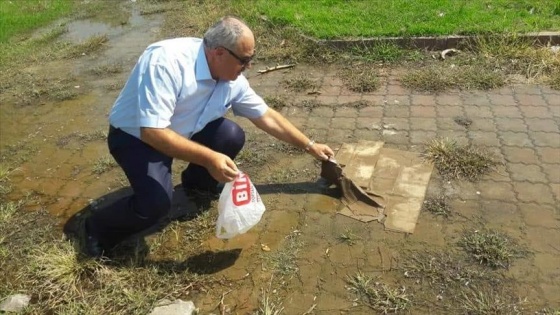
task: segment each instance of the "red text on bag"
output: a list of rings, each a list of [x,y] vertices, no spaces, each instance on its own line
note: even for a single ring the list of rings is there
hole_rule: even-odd
[[[241,206],[249,203],[251,199],[251,194],[250,181],[246,174],[240,174],[235,180],[233,184],[232,195],[232,199],[235,206]]]

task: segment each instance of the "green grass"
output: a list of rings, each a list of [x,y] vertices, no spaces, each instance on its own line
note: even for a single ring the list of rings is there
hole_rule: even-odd
[[[73,1],[63,0],[4,0],[0,2],[0,43],[5,43],[13,36],[23,34],[45,25],[55,20],[60,17],[70,13],[73,7]]]
[[[405,253],[400,262],[399,270],[408,280],[408,294],[414,294],[414,300],[422,304],[431,305],[429,301],[435,297],[437,301],[436,305],[448,314],[530,314],[522,310],[527,301],[516,293],[517,282],[512,278],[508,277],[505,271],[497,269],[490,269],[471,260],[463,253],[456,252],[453,248],[446,247],[434,250],[424,250],[413,253]],[[428,312],[418,312],[423,314]]]
[[[447,197],[443,195],[439,195],[439,196],[428,198],[424,201],[423,209],[428,211],[434,215],[438,216],[442,216],[446,218],[451,215],[451,208],[448,201]]]
[[[377,69],[368,65],[358,64],[354,65],[354,64],[346,67],[339,72],[339,74],[345,86],[351,91],[360,93],[371,92],[377,90],[380,84],[378,77]]]
[[[284,0],[259,0],[251,3],[251,8],[245,9],[258,12],[274,24],[295,26],[306,34],[323,39],[354,37],[438,35],[445,34],[468,34],[514,32],[522,32],[560,29],[560,3],[555,0],[541,0],[537,1],[525,0],[516,1],[504,0],[487,1],[483,0],[463,0],[453,1],[431,0],[412,1],[406,0],[379,1],[335,0],[302,0],[298,1]]]
[[[411,305],[410,296],[403,287],[394,288],[386,284],[371,276],[359,272],[352,276],[347,278],[348,289],[359,297],[357,300],[374,310],[379,314],[383,314],[404,312]]]
[[[99,175],[109,171],[110,170],[118,166],[117,162],[115,161],[113,157],[109,155],[105,155],[97,159],[94,163],[92,171],[95,174]]]
[[[271,294],[263,289],[261,289],[261,294],[259,299],[260,303],[258,311],[257,310],[256,315],[277,315],[281,314],[284,309],[281,303],[274,300]]]
[[[424,154],[425,158],[433,163],[440,174],[447,179],[465,179],[471,181],[476,181],[484,175],[490,173],[499,164],[494,159],[493,155],[485,150],[472,145],[460,145],[455,140],[451,140],[447,139],[435,139],[427,143]]]
[[[509,268],[512,262],[516,258],[525,257],[527,254],[526,250],[519,245],[516,240],[503,233],[492,230],[483,229],[479,231],[475,230],[465,233],[459,244],[465,251],[471,255],[473,259],[477,261],[481,264],[496,268]]]
[[[304,244],[299,238],[299,234],[294,232],[286,237],[283,247],[274,253],[267,254],[263,254],[262,258],[265,265],[277,275],[281,277],[291,278],[297,274],[299,270],[297,263],[297,256]]]
[[[360,240],[360,237],[355,234],[354,232],[349,229],[347,229],[342,233],[337,237],[337,238],[339,242],[344,243],[350,246],[352,246],[356,244],[356,242]]]

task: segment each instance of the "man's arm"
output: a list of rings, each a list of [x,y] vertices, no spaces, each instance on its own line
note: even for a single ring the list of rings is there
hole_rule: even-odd
[[[238,173],[237,165],[226,155],[212,150],[206,147],[188,139],[180,135],[168,128],[153,128],[141,127],[141,140],[161,152],[171,157],[176,158],[197,164],[205,167],[214,178],[220,182],[225,182],[232,181]]]
[[[327,145],[313,142],[284,117],[274,109],[269,108],[264,115],[258,118],[250,119],[256,126],[266,132],[280,140],[284,141],[298,147],[306,150],[317,159],[326,160],[334,156],[333,151]]]

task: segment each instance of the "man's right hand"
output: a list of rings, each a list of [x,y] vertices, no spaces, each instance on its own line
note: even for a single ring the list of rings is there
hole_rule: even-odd
[[[212,177],[218,181],[222,183],[233,181],[239,172],[237,167],[233,160],[226,155],[216,152],[215,153],[211,160],[205,166]]]

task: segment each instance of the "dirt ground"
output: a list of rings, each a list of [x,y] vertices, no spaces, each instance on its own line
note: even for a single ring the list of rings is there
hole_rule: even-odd
[[[246,74],[253,88],[264,97],[283,101],[277,108],[309,136],[336,149],[342,144],[363,140],[384,141],[386,147],[422,153],[425,143],[437,137],[446,137],[489,149],[503,165],[477,182],[444,180],[434,171],[427,192],[428,197],[444,195],[449,198],[453,216],[445,218],[423,211],[413,235],[385,231],[379,222],[364,223],[336,214],[339,201],[335,193],[326,190],[318,183],[320,164],[309,156],[262,133],[245,120],[230,116],[247,131],[247,143],[239,159],[239,167],[251,177],[268,209],[259,225],[245,234],[227,241],[220,240],[210,235],[197,245],[198,253],[174,252],[176,260],[198,259],[194,264],[218,280],[204,290],[191,292],[189,297],[204,314],[217,313],[248,314],[262,306],[264,296],[286,314],[372,314],[372,308],[354,290],[350,280],[355,274],[364,274],[405,294],[412,304],[404,313],[419,314],[441,314],[458,313],[452,291],[432,286],[424,277],[411,277],[410,257],[430,253],[442,253],[458,258],[462,252],[458,244],[465,232],[487,228],[507,233],[530,252],[525,257],[513,260],[509,269],[487,271],[514,304],[522,298],[523,315],[546,309],[560,309],[560,92],[543,86],[527,84],[510,86],[488,91],[457,90],[436,94],[414,92],[403,87],[398,78],[407,68],[382,68],[379,90],[358,94],[347,89],[339,76],[339,65],[315,66],[299,64],[292,69],[258,75],[257,70],[276,64],[257,62]],[[44,208],[63,225],[66,220],[89,205],[115,198],[127,184],[120,170],[111,164],[102,134],[108,129],[107,115],[136,59],[147,45],[157,40],[163,17],[159,14],[141,15],[133,10],[127,26],[113,26],[97,21],[79,20],[68,25],[67,39],[79,41],[100,33],[109,34],[103,52],[70,60],[50,62],[38,67],[18,69],[35,78],[66,73],[67,84],[79,94],[76,98],[60,101],[47,100],[39,104],[20,104],[17,95],[2,95],[0,130],[2,155],[15,159],[23,154],[28,158],[9,176],[14,187],[10,197],[16,200],[31,192],[40,197],[34,208]],[[295,92],[282,82],[303,76],[314,82],[317,93]],[[175,185],[180,183],[178,175],[186,163],[177,160],[174,164]],[[175,208],[185,207],[183,194],[178,188]],[[467,127],[453,121],[457,117],[468,117],[473,123]],[[176,242],[188,242],[187,235],[178,235]],[[119,70],[100,72],[93,71],[104,67]],[[174,240],[164,240],[164,246],[173,247]],[[217,211],[214,203],[209,211]],[[62,233],[62,227],[52,233]]]

